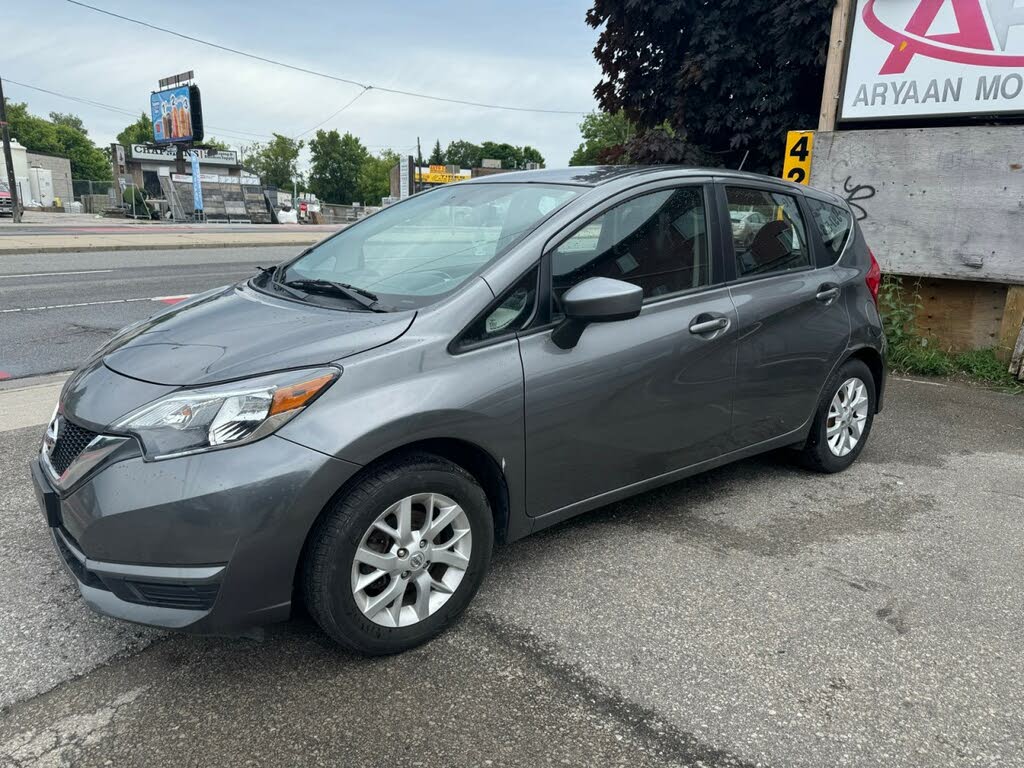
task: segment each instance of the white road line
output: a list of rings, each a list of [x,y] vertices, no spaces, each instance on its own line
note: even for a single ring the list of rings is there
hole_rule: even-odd
[[[91,306],[153,301],[154,299],[150,297],[136,298],[111,300],[55,305],[30,307],[6,309],[0,310],[0,314],[7,313],[11,313],[24,312],[82,307]]]
[[[113,272],[115,270],[109,269],[102,269],[98,270],[66,271],[14,274],[6,275],[0,275],[0,279],[32,277],[58,276],[96,274]]]

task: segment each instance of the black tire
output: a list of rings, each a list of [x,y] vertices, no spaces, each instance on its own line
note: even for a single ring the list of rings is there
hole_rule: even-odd
[[[830,378],[822,392],[809,436],[801,452],[801,464],[814,471],[824,473],[836,473],[845,470],[855,462],[863,449],[869,437],[876,408],[876,386],[870,370],[863,361],[852,359],[844,363]],[[865,385],[869,399],[866,422],[859,440],[852,450],[844,456],[837,456],[829,447],[826,437],[828,426],[830,404],[842,385],[851,378],[860,379]]]
[[[472,600],[489,566],[494,538],[493,518],[486,495],[474,478],[460,466],[432,454],[417,454],[405,456],[368,469],[362,477],[324,513],[310,534],[303,562],[302,589],[307,609],[319,626],[336,642],[347,649],[365,655],[385,655],[399,653],[431,640],[457,618]],[[426,492],[444,494],[461,506],[469,520],[472,543],[468,566],[461,582],[445,603],[426,619],[406,627],[384,627],[370,620],[358,607],[350,585],[354,556],[363,536],[381,513],[394,503],[408,496]]]

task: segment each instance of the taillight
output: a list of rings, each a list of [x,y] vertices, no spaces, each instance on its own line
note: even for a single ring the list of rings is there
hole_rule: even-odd
[[[866,275],[865,280],[867,286],[876,305],[877,305],[879,291],[882,279],[882,275],[880,267],[873,253],[869,248],[870,263],[870,267]]]

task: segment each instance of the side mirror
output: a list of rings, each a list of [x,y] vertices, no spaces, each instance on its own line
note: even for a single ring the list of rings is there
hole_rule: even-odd
[[[566,292],[561,299],[565,318],[553,331],[552,340],[560,349],[569,349],[576,346],[586,326],[592,323],[613,322],[635,318],[641,313],[643,302],[643,289],[623,281],[601,277],[586,279]]]

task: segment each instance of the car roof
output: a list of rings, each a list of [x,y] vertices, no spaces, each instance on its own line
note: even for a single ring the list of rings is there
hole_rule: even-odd
[[[568,184],[595,187],[628,177],[650,176],[677,177],[702,177],[711,176],[764,181],[769,180],[776,183],[791,184],[784,180],[759,174],[716,168],[708,168],[674,165],[645,166],[641,165],[625,165],[619,166],[605,165],[603,166],[581,166],[561,168],[546,168],[534,170],[491,174],[472,179],[469,183],[529,183]]]
[[[794,183],[788,180],[756,173],[717,168],[697,167],[677,165],[617,165],[551,168],[490,174],[462,182],[467,184],[512,183],[529,183],[562,184],[595,188],[618,182],[628,186],[631,179],[639,183],[648,178],[652,180],[680,178],[703,178],[712,177],[734,181],[767,182],[789,188],[795,193],[811,197],[844,207],[849,207],[840,196],[822,189]]]

